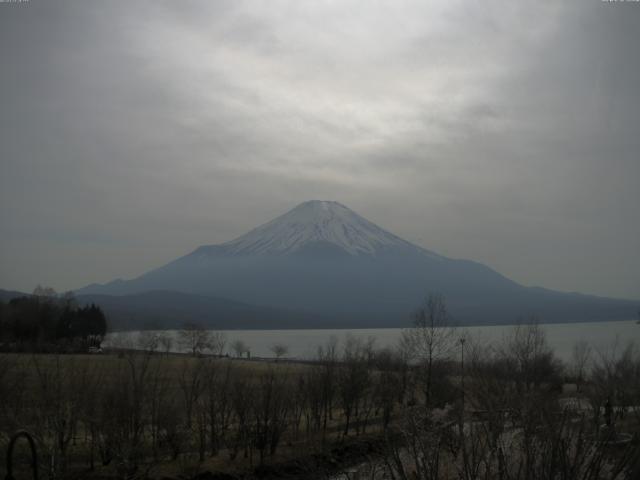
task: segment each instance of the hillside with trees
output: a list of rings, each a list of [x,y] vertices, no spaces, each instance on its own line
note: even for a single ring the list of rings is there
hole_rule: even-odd
[[[107,320],[101,308],[94,304],[79,306],[72,294],[59,295],[50,288],[37,287],[33,294],[12,298],[6,302],[0,300],[0,348],[4,351],[38,351],[79,352],[86,351],[90,348],[99,348],[107,329]]]

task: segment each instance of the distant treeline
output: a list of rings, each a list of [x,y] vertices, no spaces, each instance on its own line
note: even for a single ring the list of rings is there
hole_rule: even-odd
[[[95,305],[79,306],[71,293],[59,296],[52,289],[37,287],[33,295],[14,298],[5,303],[0,300],[0,347],[4,350],[35,350],[39,351],[62,350],[76,351],[99,346],[107,330],[107,319],[100,307]]]

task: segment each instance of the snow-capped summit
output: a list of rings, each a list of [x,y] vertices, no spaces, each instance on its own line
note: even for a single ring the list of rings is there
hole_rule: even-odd
[[[227,253],[237,255],[261,255],[293,253],[311,245],[325,245],[338,248],[351,255],[375,255],[378,251],[395,247],[412,248],[416,247],[367,220],[340,203],[333,201],[312,200],[300,204],[288,212],[234,240],[221,245]]]

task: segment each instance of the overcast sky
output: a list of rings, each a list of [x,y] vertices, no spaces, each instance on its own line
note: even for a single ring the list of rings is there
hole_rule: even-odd
[[[25,3],[0,3],[0,288],[31,291],[39,282],[63,290],[119,278],[131,278],[193,250],[197,245],[225,242],[309,199],[337,200],[396,235],[447,256],[477,260],[525,285],[640,299],[640,3],[472,1],[213,1],[74,1],[32,0]]]

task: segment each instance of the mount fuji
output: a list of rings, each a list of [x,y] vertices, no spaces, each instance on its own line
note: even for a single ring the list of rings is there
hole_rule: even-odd
[[[519,285],[486,266],[472,261],[447,258],[408,242],[381,228],[339,203],[331,201],[309,201],[227,243],[202,246],[187,255],[131,280],[118,280],[103,285],[93,284],[76,292],[81,296],[117,302],[121,310],[129,297],[170,292],[181,302],[182,321],[189,319],[189,303],[198,297],[200,319],[203,314],[203,298],[216,298],[251,306],[254,319],[258,306],[269,311],[262,328],[297,327],[396,327],[409,325],[411,314],[427,294],[434,292],[443,294],[453,318],[461,324],[489,324],[510,323],[535,314],[543,322],[596,321],[634,318],[637,302],[555,291]],[[246,328],[241,307],[233,319],[225,321],[225,328]],[[216,324],[214,310],[209,324]]]

